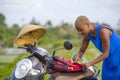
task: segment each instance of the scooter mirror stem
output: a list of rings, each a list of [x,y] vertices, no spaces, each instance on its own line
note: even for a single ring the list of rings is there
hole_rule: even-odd
[[[54,49],[52,57],[53,56],[55,55],[55,50]]]
[[[58,50],[65,49],[62,47],[60,48],[55,48],[53,51],[52,56],[56,55],[55,54],[55,51]]]

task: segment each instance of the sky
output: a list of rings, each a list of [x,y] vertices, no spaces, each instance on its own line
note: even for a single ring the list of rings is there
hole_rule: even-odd
[[[0,0],[0,13],[3,13],[5,15],[6,19],[6,23],[10,26],[11,26],[16,23],[20,25],[21,26],[28,23],[33,19],[31,18],[36,18],[34,19],[42,24],[43,24],[47,23],[45,22],[49,20],[51,21],[53,25],[59,25],[62,21],[73,24],[74,26],[74,22],[77,17],[81,15],[87,16],[91,22],[108,23],[106,24],[112,25],[110,26],[114,28],[118,27],[117,24],[120,19],[120,0]]]

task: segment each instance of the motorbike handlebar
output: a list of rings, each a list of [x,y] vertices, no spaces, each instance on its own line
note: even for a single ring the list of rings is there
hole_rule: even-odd
[[[56,56],[53,56],[53,59],[56,61],[58,61],[66,65],[70,66],[72,65],[70,65],[66,62],[65,61],[60,59]]]

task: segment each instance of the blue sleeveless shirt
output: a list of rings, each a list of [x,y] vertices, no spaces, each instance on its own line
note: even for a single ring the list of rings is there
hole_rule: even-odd
[[[102,80],[120,80],[120,64],[119,66],[120,62],[120,36],[116,34],[116,33],[113,29],[112,31],[112,35],[108,38],[110,39],[110,43],[109,56],[103,61],[102,70]],[[100,30],[102,26],[103,25],[98,24],[96,28],[96,36],[95,40],[89,32],[88,37],[99,51],[102,52],[103,52],[102,47],[102,41],[100,37]]]

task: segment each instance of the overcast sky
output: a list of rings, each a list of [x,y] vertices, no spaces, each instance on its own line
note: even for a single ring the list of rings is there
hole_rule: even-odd
[[[26,23],[29,23],[33,17],[42,24],[46,24],[45,23],[48,19],[49,21],[50,19],[53,24],[53,25],[57,25],[61,23],[60,22],[64,21],[70,23],[74,25],[74,22],[76,18],[80,15],[84,15],[88,17],[90,21],[94,22],[107,23],[111,25],[113,27],[117,27],[117,23],[120,18],[120,0],[0,0],[0,13],[3,13],[5,15],[6,19],[6,23],[10,26],[15,23],[19,24],[21,26]]]

